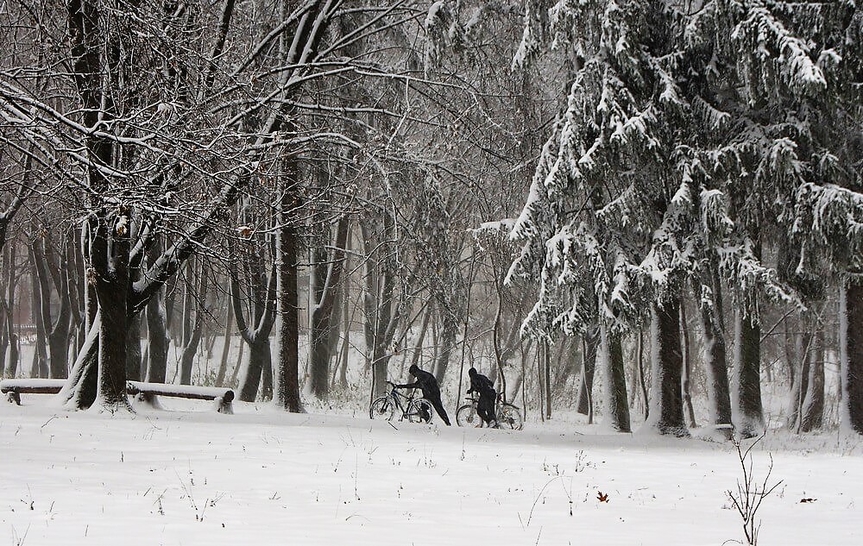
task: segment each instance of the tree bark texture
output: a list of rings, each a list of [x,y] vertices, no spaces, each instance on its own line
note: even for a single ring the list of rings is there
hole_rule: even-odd
[[[258,392],[265,366],[272,366],[272,356],[269,344],[269,337],[275,321],[277,296],[278,264],[274,264],[274,269],[267,280],[259,255],[247,264],[251,279],[252,318],[255,322],[253,327],[248,326],[240,296],[240,286],[235,264],[230,265],[232,301],[235,319],[242,338],[249,347],[249,352],[243,363],[240,376],[238,397],[242,401],[251,402],[257,398]]]
[[[710,306],[702,305],[700,314],[703,333],[703,344],[705,371],[707,379],[708,409],[710,424],[716,427],[720,427],[730,435],[732,420],[732,415],[730,393],[730,386],[728,375],[726,343],[717,314]]]
[[[332,333],[338,330],[338,293],[341,288],[341,279],[344,267],[345,251],[349,229],[349,219],[345,215],[337,222],[333,253],[330,257],[325,250],[316,253],[316,261],[313,267],[315,285],[312,291],[314,298],[311,308],[310,327],[310,347],[309,378],[311,393],[320,398],[326,398],[329,388],[329,369],[338,339]]]
[[[165,305],[165,292],[164,288],[157,292],[153,298],[147,303],[146,314],[148,329],[148,358],[146,376],[146,382],[165,383],[167,375],[167,361],[170,342],[167,325],[167,319]]]
[[[843,425],[863,435],[863,280],[856,276],[850,276],[845,282],[840,295],[840,350],[842,394],[840,417]]]
[[[822,428],[823,423],[825,399],[824,346],[824,332],[823,327],[818,320],[813,320],[813,326],[815,330],[812,336],[812,342],[807,355],[808,366],[807,375],[808,381],[800,412],[800,421],[799,432],[805,433]]]
[[[30,377],[39,378],[48,378],[48,356],[46,322],[50,317],[45,317],[49,304],[41,289],[35,252],[31,249],[29,256],[32,313],[36,327],[35,349],[33,355],[30,372]],[[49,291],[47,297],[51,296]]]
[[[20,351],[18,335],[14,330],[14,319],[12,311],[15,307],[15,298],[17,279],[15,272],[16,249],[15,245],[9,245],[8,250],[4,257],[8,266],[4,271],[8,275],[5,280],[6,293],[1,296],[5,298],[6,317],[3,326],[6,330],[9,343],[9,349],[8,358],[4,361],[0,361],[0,368],[5,368],[0,371],[4,377],[15,377],[17,374]]]
[[[396,275],[394,259],[390,254],[390,245],[384,244],[378,245],[378,241],[391,241],[393,235],[394,221],[389,213],[384,212],[380,237],[373,236],[366,222],[361,223],[365,251],[367,256],[372,256],[375,252],[382,253],[381,257],[368,258],[366,268],[365,291],[364,295],[365,327],[369,359],[372,370],[373,386],[371,390],[371,397],[381,396],[385,391],[386,387],[388,364],[392,355],[389,349],[395,334],[395,327],[399,320],[400,312],[395,292],[396,288]]]
[[[279,218],[280,228],[278,232],[276,268],[276,296],[277,300],[276,321],[276,338],[277,354],[275,370],[274,393],[273,401],[276,407],[295,413],[302,411],[299,384],[299,308],[297,263],[299,254],[297,241],[298,235],[294,213],[299,204],[298,189],[295,178],[295,170],[291,164],[287,174],[287,184],[280,203]],[[325,377],[324,382],[329,378]]]
[[[608,424],[614,431],[627,433],[631,431],[630,418],[628,404],[623,356],[623,350],[621,337],[618,333],[611,331],[606,325],[600,324],[600,352],[603,361],[602,368],[604,375],[605,398],[604,402],[605,418]]]
[[[683,357],[681,343],[680,320],[680,299],[673,298],[664,302],[662,306],[654,305],[652,309],[651,331],[652,391],[651,425],[662,434],[681,437],[689,435],[684,418],[682,387]]]
[[[216,386],[225,386],[225,380],[227,372],[228,357],[230,351],[233,328],[233,308],[229,301],[226,307],[225,325],[220,362],[216,379]]]
[[[139,381],[143,378],[142,363],[143,357],[141,343],[141,332],[143,317],[138,313],[129,318],[127,333],[127,348],[126,377],[128,380]]]
[[[760,386],[760,326],[758,322],[758,318],[744,306],[735,312],[735,331],[734,364],[735,370],[734,395],[732,399],[732,418],[735,432],[743,437],[752,437],[760,435],[765,429],[765,424]]]
[[[199,348],[206,316],[205,310],[208,287],[207,275],[202,266],[197,268],[191,261],[189,271],[197,273],[188,279],[187,290],[189,297],[185,300],[189,303],[184,306],[184,345],[182,349],[180,368],[180,385],[191,385],[194,360]]]
[[[101,320],[99,332],[99,353],[96,403],[109,412],[130,408],[126,390],[127,343],[129,322],[128,302],[131,285],[129,266],[130,244],[127,234],[123,232],[122,225],[113,214],[106,214],[99,218],[91,248],[91,261],[93,265],[99,309],[101,314]]]
[[[596,367],[597,351],[600,339],[599,328],[593,327],[584,334],[583,341],[583,362],[581,379],[577,393],[576,408],[577,412],[587,416],[592,415],[592,394],[593,381]]]
[[[97,384],[99,349],[99,337],[101,329],[101,315],[98,311],[95,315],[64,386],[58,395],[61,404],[70,409],[80,410],[88,408],[95,402],[97,393]]]

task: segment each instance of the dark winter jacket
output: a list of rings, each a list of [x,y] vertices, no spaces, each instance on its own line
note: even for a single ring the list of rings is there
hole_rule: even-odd
[[[440,389],[437,381],[433,374],[420,369],[416,369],[411,372],[415,377],[415,382],[398,386],[405,388],[419,388],[422,392],[424,397],[430,400],[440,400]]]
[[[475,391],[479,393],[482,396],[494,398],[496,394],[492,381],[487,377],[481,374],[477,373],[470,376],[470,387],[467,393],[469,394]]]

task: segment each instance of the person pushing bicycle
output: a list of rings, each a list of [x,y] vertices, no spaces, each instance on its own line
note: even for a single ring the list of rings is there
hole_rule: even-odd
[[[443,407],[440,395],[440,389],[437,381],[433,374],[420,369],[417,365],[411,365],[409,371],[416,379],[415,383],[395,385],[400,388],[418,388],[423,392],[423,397],[429,400],[438,414],[447,426],[451,425],[446,412]]]
[[[497,423],[494,408],[495,408],[496,394],[492,381],[488,377],[477,372],[476,368],[472,367],[469,369],[470,383],[470,387],[467,391],[467,395],[476,392],[480,395],[477,404],[477,413],[482,420],[490,427],[496,427]]]

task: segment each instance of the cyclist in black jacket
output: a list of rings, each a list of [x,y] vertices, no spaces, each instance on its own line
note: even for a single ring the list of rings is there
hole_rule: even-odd
[[[422,391],[423,397],[430,401],[438,414],[447,426],[451,425],[446,412],[442,404],[440,396],[440,389],[436,379],[433,374],[420,369],[416,365],[412,365],[408,370],[416,379],[414,383],[397,385],[397,387],[404,388],[418,388]]]
[[[479,392],[479,398],[477,404],[477,413],[482,420],[489,426],[496,426],[497,424],[494,410],[496,397],[496,393],[492,381],[484,375],[478,373],[476,369],[472,367],[469,371],[470,381],[470,387],[467,391],[468,394],[475,392]]]

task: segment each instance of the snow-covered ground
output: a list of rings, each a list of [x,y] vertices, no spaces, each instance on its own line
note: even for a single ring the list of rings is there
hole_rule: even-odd
[[[498,544],[503,545],[720,545],[744,540],[741,520],[727,496],[743,476],[733,445],[696,439],[679,440],[645,434],[617,435],[563,414],[545,423],[529,420],[522,432],[511,432],[372,421],[360,411],[351,416],[313,408],[306,414],[283,414],[266,405],[235,403],[235,415],[216,414],[207,402],[162,399],[164,411],[139,406],[137,415],[110,415],[91,412],[68,412],[52,407],[50,395],[22,395],[23,406],[0,403],[0,545],[272,545],[412,545]],[[782,482],[755,514],[761,523],[760,545],[863,545],[863,440],[831,433],[798,437],[776,432],[765,437],[752,452],[752,470],[760,488],[773,461],[768,485]]]

